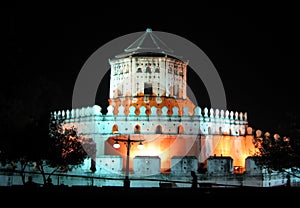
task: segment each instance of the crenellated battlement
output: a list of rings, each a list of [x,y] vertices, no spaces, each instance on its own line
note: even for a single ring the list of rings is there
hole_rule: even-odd
[[[126,114],[124,106],[119,106],[117,115],[113,112],[116,112],[112,105],[107,106],[107,114],[102,114],[101,106],[95,105],[90,107],[86,107],[68,110],[55,111],[51,113],[51,118],[57,120],[62,119],[66,123],[76,123],[77,126],[83,126],[79,123],[85,123],[85,126],[89,125],[89,121],[93,130],[90,132],[92,128],[82,128],[82,133],[102,133],[109,134],[113,132],[113,128],[118,128],[118,132],[128,134],[137,132],[148,134],[164,133],[171,134],[204,134],[209,135],[214,134],[237,135],[242,135],[246,134],[247,122],[247,113],[239,113],[234,111],[204,108],[203,110],[198,106],[193,109],[193,114],[190,114],[191,110],[187,107],[183,108],[183,114],[178,113],[178,107],[173,107],[171,116],[168,112],[168,108],[165,106],[159,109],[154,106],[151,107],[151,112],[147,115],[145,106],[140,106],[138,115],[136,112],[136,106],[129,106],[129,113]],[[94,122],[98,123],[97,127],[92,123]]]
[[[189,107],[183,108],[183,113],[181,116],[178,112],[178,107],[172,107],[172,115],[168,115],[168,108],[165,106],[161,108],[161,112],[154,106],[151,107],[151,111],[150,115],[146,115],[146,108],[143,106],[139,108],[140,114],[135,113],[136,111],[136,107],[130,106],[128,114],[125,114],[124,107],[120,106],[118,109],[118,114],[114,114],[114,107],[110,105],[107,108],[107,113],[102,114],[102,108],[97,105],[93,106],[85,107],[68,110],[62,110],[51,112],[51,118],[57,119],[61,118],[62,119],[68,119],[84,117],[89,116],[112,116],[116,117],[121,116],[136,116],[134,117],[145,116],[149,117],[154,116],[162,117],[160,116],[177,117],[192,117],[197,116],[207,119],[205,120],[221,119],[225,119],[243,121],[247,121],[247,113],[237,112],[226,110],[227,111],[217,109],[207,108],[205,107],[202,111],[201,107],[197,106],[193,109],[194,114],[190,114]]]

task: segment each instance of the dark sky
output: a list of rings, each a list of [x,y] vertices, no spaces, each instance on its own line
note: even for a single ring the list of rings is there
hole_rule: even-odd
[[[85,61],[99,48],[104,44],[116,38],[130,33],[144,31],[149,27],[154,31],[161,31],[175,34],[187,39],[196,44],[211,60],[218,72],[223,82],[227,98],[228,109],[240,112],[247,112],[250,126],[264,130],[276,131],[279,124],[287,113],[297,115],[300,102],[298,97],[299,81],[298,75],[299,65],[299,45],[297,27],[298,11],[279,9],[274,10],[258,9],[237,10],[230,8],[203,8],[196,12],[179,12],[162,14],[143,12],[130,15],[120,15],[118,11],[105,14],[86,15],[79,13],[65,13],[52,11],[44,12],[23,12],[19,9],[10,9],[2,14],[2,30],[5,35],[4,44],[2,48],[4,63],[2,70],[1,99],[0,98],[2,120],[15,114],[14,122],[23,122],[28,117],[37,117],[45,111],[71,108],[73,86],[78,74]],[[200,81],[191,71],[188,75],[188,81],[191,88],[198,97],[198,104],[202,107],[209,105],[205,88],[199,88]],[[107,91],[102,90],[109,86],[106,78],[100,85],[96,103],[104,106],[108,98]]]

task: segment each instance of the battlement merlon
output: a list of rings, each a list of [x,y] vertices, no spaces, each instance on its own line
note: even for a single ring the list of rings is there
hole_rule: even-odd
[[[90,107],[86,107],[69,110],[53,111],[50,116],[53,120],[63,120],[66,125],[74,124],[80,129],[81,133],[94,134],[100,133],[111,134],[114,125],[119,128],[119,133],[129,134],[134,133],[137,126],[140,130],[140,133],[149,134],[153,134],[157,133],[157,128],[162,129],[158,132],[169,134],[175,133],[188,134],[203,134],[208,135],[212,134],[239,135],[245,135],[248,123],[247,120],[247,113],[240,113],[226,110],[212,109],[204,108],[203,112],[199,105],[193,109],[193,114],[189,114],[189,110],[188,107],[184,107],[182,115],[178,115],[178,107],[173,107],[172,114],[168,114],[168,110],[166,106],[162,107],[161,113],[156,113],[158,112],[156,107],[152,105],[150,114],[145,114],[146,108],[143,106],[139,108],[139,114],[134,113],[136,109],[134,106],[130,106],[128,115],[124,113],[124,107],[120,105],[118,114],[114,114],[114,106],[108,106],[106,115],[101,113],[102,110],[100,106],[96,105]]]

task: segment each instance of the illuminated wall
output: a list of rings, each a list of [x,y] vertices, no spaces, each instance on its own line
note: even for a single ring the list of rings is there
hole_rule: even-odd
[[[56,112],[56,116],[64,114],[66,126],[76,125],[80,134],[94,138],[97,145],[97,157],[104,155],[119,155],[123,157],[123,167],[125,167],[126,155],[126,144],[121,144],[120,149],[113,149],[114,140],[112,138],[116,136],[113,132],[118,132],[118,135],[126,136],[131,135],[131,138],[136,140],[143,139],[144,149],[142,150],[137,149],[138,142],[131,144],[130,153],[130,168],[133,169],[133,158],[136,156],[158,156],[161,160],[161,170],[165,171],[171,168],[170,160],[174,156],[183,156],[187,155],[194,156],[202,163],[206,163],[207,158],[214,155],[218,156],[222,155],[232,157],[234,166],[245,167],[245,158],[252,155],[255,150],[252,140],[252,136],[246,134],[247,121],[244,116],[234,118],[218,116],[213,117],[205,113],[209,110],[202,111],[198,106],[194,110],[194,114],[190,115],[188,109],[185,109],[183,115],[179,116],[177,107],[172,110],[176,112],[169,117],[167,109],[163,108],[162,114],[155,114],[156,108],[152,107],[152,114],[146,116],[145,112],[138,115],[134,113],[116,115],[113,113],[114,109],[110,106],[106,115],[100,114],[101,109],[98,105],[93,107],[74,110],[67,112]],[[133,113],[136,109],[132,106],[129,111]],[[227,115],[234,114],[229,112],[223,115]],[[213,130],[216,134],[210,134]],[[217,111],[211,110],[211,113]]]
[[[133,158],[137,156],[158,156],[161,161],[161,169],[164,173],[164,171],[168,171],[171,167],[171,158],[174,156],[183,156],[190,155],[195,156],[199,155],[200,151],[200,145],[199,141],[200,141],[198,136],[180,135],[166,135],[154,134],[152,135],[143,135],[144,143],[143,141],[144,148],[141,150],[137,148],[138,143],[132,143],[130,150],[130,169],[133,169]],[[119,155],[123,156],[124,160],[123,168],[125,168],[126,157],[127,151],[127,143],[120,143],[120,148],[118,149],[112,148],[115,141],[111,138],[106,141],[105,146],[105,150],[104,155]],[[130,139],[139,139],[139,135],[132,135]]]
[[[202,138],[202,146],[201,157],[200,161],[203,162],[210,156],[228,156],[232,158],[233,160],[233,165],[236,166],[245,167],[245,159],[249,156],[253,155],[255,153],[256,149],[253,144],[253,136],[249,135],[232,136],[226,135],[208,135]]]

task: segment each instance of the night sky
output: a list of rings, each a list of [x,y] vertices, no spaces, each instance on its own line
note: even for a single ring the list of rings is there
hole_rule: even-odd
[[[34,119],[45,113],[55,110],[71,109],[73,87],[78,74],[86,60],[99,48],[104,44],[123,35],[131,33],[145,31],[148,27],[154,31],[161,31],[176,34],[196,44],[210,59],[222,79],[226,94],[228,109],[248,113],[249,126],[266,131],[277,132],[279,124],[290,123],[292,118],[298,115],[299,100],[298,96],[299,82],[298,74],[299,66],[299,33],[296,32],[298,11],[290,10],[238,10],[226,8],[203,8],[196,12],[189,12],[161,13],[143,12],[125,16],[111,10],[109,14],[100,14],[86,15],[79,13],[65,14],[61,12],[23,12],[19,9],[9,9],[1,15],[1,21],[4,46],[1,50],[3,60],[0,104],[1,108],[1,123],[3,128],[8,120],[21,127],[29,119]],[[201,84],[201,80],[190,70],[187,77],[189,85],[197,97],[199,106],[205,107],[210,105],[206,91]],[[101,83],[95,103],[104,107],[107,103],[108,95],[109,73]]]

